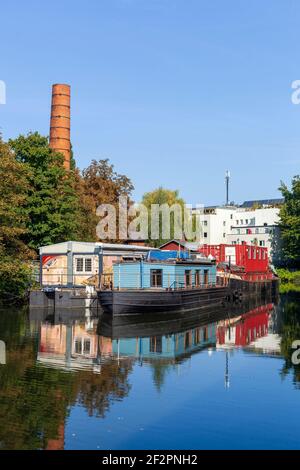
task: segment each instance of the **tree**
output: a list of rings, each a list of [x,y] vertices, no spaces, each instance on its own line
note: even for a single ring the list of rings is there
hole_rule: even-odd
[[[8,144],[4,142],[0,135],[0,178],[1,182],[0,189],[0,255],[14,255],[23,254],[26,250],[26,246],[21,240],[21,236],[26,233],[26,224],[28,220],[26,215],[24,209],[29,188],[28,181],[30,173],[29,168],[16,160]]]
[[[109,159],[103,159],[98,161],[92,160],[91,164],[82,172],[82,177],[77,174],[77,191],[79,195],[80,205],[80,227],[82,227],[85,235],[85,240],[93,241],[97,240],[96,227],[99,220],[96,214],[97,207],[102,204],[112,204],[117,208],[120,196],[127,196],[129,201],[132,192],[134,188],[130,179],[126,176],[115,172],[113,165],[109,163]]]
[[[287,186],[282,182],[281,183],[280,190],[284,198],[284,203],[280,210],[280,222],[279,226],[281,231],[282,245],[283,254],[286,264],[296,266],[300,265],[300,176],[295,176],[292,180],[291,189],[289,190]]]
[[[144,194],[142,200],[142,204],[144,204],[148,210],[148,214],[149,238],[148,242],[152,244],[153,246],[158,247],[169,240],[174,238],[176,234],[175,231],[175,222],[179,224],[183,228],[183,223],[184,211],[185,203],[183,199],[179,197],[179,192],[176,190],[171,190],[160,187],[153,191]],[[176,213],[172,211],[170,213],[170,235],[166,238],[164,237],[163,226],[163,215],[160,211],[159,218],[159,231],[158,238],[153,236],[150,229],[151,227],[151,205],[158,205],[160,206],[164,204],[171,208],[175,204],[177,204],[181,210],[181,215]]]
[[[8,144],[3,142],[0,135],[0,179],[1,183],[0,188],[0,256],[1,260],[0,267],[0,299],[11,302],[19,299],[26,293],[30,279],[30,270],[26,261],[32,254],[22,240],[22,238],[26,233],[26,229],[27,217],[24,209],[29,188],[28,181],[30,173],[28,167],[16,160]]]
[[[30,248],[37,249],[41,246],[75,238],[78,225],[78,200],[75,189],[75,178],[74,171],[66,171],[63,166],[63,156],[49,148],[48,139],[35,132],[25,136],[21,135],[16,139],[9,140],[9,144],[15,153],[16,161],[25,165],[30,170],[28,179],[29,187],[25,208],[25,213],[27,218],[26,231],[23,238]]]

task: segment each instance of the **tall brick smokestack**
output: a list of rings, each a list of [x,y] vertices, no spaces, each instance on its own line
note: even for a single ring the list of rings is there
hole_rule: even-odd
[[[70,168],[70,157],[71,153],[70,132],[70,86],[65,84],[54,84],[52,88],[51,120],[50,123],[50,147],[54,150],[64,155],[64,166],[68,171]]]

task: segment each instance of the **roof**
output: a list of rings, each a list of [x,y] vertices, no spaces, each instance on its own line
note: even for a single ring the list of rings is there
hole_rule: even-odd
[[[179,245],[183,248],[187,250],[194,251],[198,251],[199,247],[203,245],[199,242],[188,242],[188,241],[172,239],[160,246],[159,249],[161,249],[171,243],[175,243]]]
[[[273,206],[280,205],[284,203],[284,199],[282,198],[274,198],[276,199],[271,199],[255,200],[243,201],[245,202],[241,205],[239,206],[242,208],[252,208],[252,207],[257,205],[262,206]]]
[[[58,243],[40,247],[39,250],[40,254],[64,254],[69,251],[73,251],[75,253],[89,253],[98,252],[99,248],[106,252],[113,251],[111,252],[117,251],[134,252],[132,251],[143,252],[147,252],[150,250],[155,250],[155,248],[149,246],[137,245],[124,244],[112,243],[92,242],[70,241],[66,241],[64,242]]]

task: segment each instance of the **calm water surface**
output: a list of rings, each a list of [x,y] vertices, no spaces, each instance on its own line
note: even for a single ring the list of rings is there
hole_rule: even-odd
[[[292,448],[300,448],[300,367],[291,364],[291,344],[294,339],[300,339],[300,298],[282,297],[278,305],[250,303],[207,316],[199,315],[183,319],[169,318],[162,322],[138,319],[112,321],[108,318],[77,312],[67,314],[8,309],[0,311],[0,340],[5,343],[6,351],[0,346],[0,447],[4,449],[101,449]]]

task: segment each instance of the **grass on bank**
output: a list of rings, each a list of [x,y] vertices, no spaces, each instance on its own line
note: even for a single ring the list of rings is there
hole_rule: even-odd
[[[277,270],[277,274],[279,275],[280,281],[280,292],[281,294],[285,294],[291,292],[299,292],[300,294],[300,271],[292,271],[285,269],[282,268]]]

